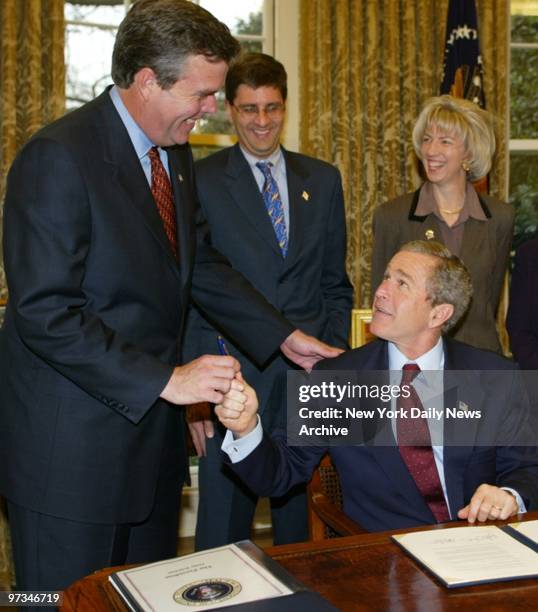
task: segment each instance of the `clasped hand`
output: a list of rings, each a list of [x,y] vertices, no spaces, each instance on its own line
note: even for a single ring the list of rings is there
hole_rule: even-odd
[[[223,401],[215,407],[215,413],[223,425],[234,434],[236,438],[243,437],[252,431],[257,425],[257,420],[258,401],[254,389],[247,384],[239,372],[232,382],[230,391],[224,397]]]
[[[216,404],[222,401],[224,394],[230,390],[231,382],[240,370],[240,364],[234,357],[228,356],[204,355],[184,365],[175,367],[171,377],[161,394],[162,398],[175,404],[182,405],[195,404],[201,402],[210,402]]]

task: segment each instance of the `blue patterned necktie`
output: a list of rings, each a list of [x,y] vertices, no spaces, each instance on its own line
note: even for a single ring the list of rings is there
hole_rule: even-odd
[[[271,172],[272,162],[257,162],[256,165],[260,170],[264,176],[265,180],[262,190],[262,195],[265,206],[271,220],[280,249],[283,257],[285,258],[288,250],[288,238],[287,234],[283,208],[278,186]]]

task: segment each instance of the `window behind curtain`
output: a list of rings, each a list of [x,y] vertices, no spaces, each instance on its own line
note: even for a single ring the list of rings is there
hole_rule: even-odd
[[[509,187],[510,199],[516,209],[516,218],[514,243],[516,247],[531,237],[538,236],[538,2],[534,0],[511,0],[511,58],[510,81],[510,183]]]

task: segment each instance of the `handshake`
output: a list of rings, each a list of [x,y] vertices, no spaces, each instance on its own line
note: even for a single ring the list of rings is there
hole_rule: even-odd
[[[238,371],[231,383],[230,390],[225,394],[220,404],[216,405],[215,409],[215,413],[223,425],[232,432],[235,438],[240,438],[248,434],[256,427],[258,420],[257,414],[258,408],[258,400],[254,389],[244,381],[241,373]]]

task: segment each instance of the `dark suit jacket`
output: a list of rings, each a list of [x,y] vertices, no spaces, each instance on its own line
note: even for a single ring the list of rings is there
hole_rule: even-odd
[[[231,466],[250,488],[260,495],[281,494],[295,483],[309,480],[312,472],[323,454],[328,450],[339,475],[344,499],[344,511],[367,530],[376,531],[416,526],[436,522],[407,469],[396,446],[390,446],[288,447],[283,436],[272,438],[264,433],[263,441],[246,459]],[[538,453],[536,448],[469,446],[444,446],[444,472],[449,502],[453,515],[468,503],[476,488],[483,483],[512,487],[520,493],[529,509],[537,508],[538,501]],[[450,339],[445,339],[445,372],[452,370],[499,370],[514,369],[513,364],[491,352],[479,350]],[[347,352],[336,358],[319,362],[320,370],[386,370],[388,366],[387,342],[375,341],[363,347]],[[487,412],[491,407],[493,397],[503,411],[499,418],[499,430],[516,418],[516,411],[523,400],[521,385],[515,387],[503,386],[493,389],[480,390],[476,384],[469,389],[472,399],[465,397],[470,408]],[[469,419],[465,429],[475,426]],[[448,424],[445,420],[445,439]]]
[[[531,370],[538,370],[538,238],[525,243],[516,251],[515,266],[512,274],[509,309],[506,323],[510,338],[510,343],[514,356],[521,368]]]
[[[450,334],[458,340],[479,348],[500,351],[495,318],[507,265],[512,236],[514,217],[513,207],[494,198],[480,194],[480,200],[487,220],[483,222],[469,217],[465,224],[460,256],[471,276],[474,291],[470,308],[461,322]],[[425,240],[427,230],[433,231],[436,240],[443,242],[436,215],[419,216],[415,214],[420,190],[384,203],[375,210],[373,223],[374,239],[372,258],[372,294],[381,282],[387,263],[405,242],[415,240]]]
[[[175,262],[145,176],[126,130],[107,93],[38,132],[18,155],[9,174],[5,210],[4,251],[10,296],[0,340],[0,492],[11,501],[37,511],[87,522],[118,523],[143,521],[152,508],[158,476],[177,481],[178,495],[185,468],[182,410],[157,399],[179,360],[179,348],[190,295],[241,344],[263,363],[293,329],[211,246],[195,195],[192,158],[188,145],[169,149],[169,165],[176,206],[180,265]]]
[[[330,164],[302,155],[284,150],[290,205],[289,249],[286,259],[282,257],[271,222],[255,179],[238,144],[195,163],[200,205],[211,229],[212,245],[227,257],[234,268],[240,271],[272,305],[300,329],[334,345],[345,347],[348,339],[352,304],[352,289],[345,271],[346,232],[343,196],[339,172]],[[240,360],[245,378],[258,391],[263,415],[276,378],[280,377],[285,387],[285,373],[290,364],[279,354],[261,369],[227,337],[228,349]],[[185,345],[187,358],[193,358],[202,354],[217,352],[217,330],[195,310],[189,320]],[[278,412],[276,404],[281,403],[286,394],[275,388],[271,403],[272,417]]]

